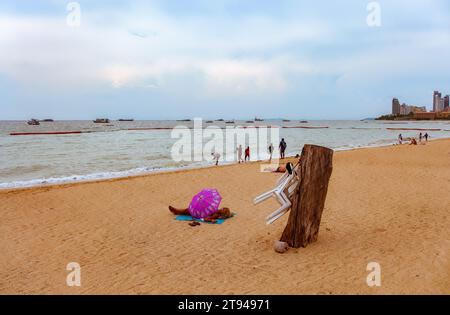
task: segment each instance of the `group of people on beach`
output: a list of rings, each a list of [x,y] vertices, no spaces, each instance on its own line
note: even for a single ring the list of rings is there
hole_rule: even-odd
[[[220,220],[227,219],[233,217],[234,215],[229,208],[224,207],[216,210],[213,214],[206,217],[202,219],[203,222],[216,223]],[[244,163],[250,160],[250,146],[247,146],[244,152],[242,145],[239,145],[236,150],[237,153],[238,163]],[[191,215],[189,207],[187,208],[176,208],[172,206],[169,206],[169,210],[172,214],[177,215]],[[285,155],[287,144],[284,138],[279,142],[280,158],[285,160]],[[216,152],[211,153],[216,166],[218,165],[221,157],[220,153]],[[274,150],[272,142],[268,147],[269,159],[271,163]],[[278,166],[278,168],[272,171],[283,173],[287,170],[289,165],[285,166]],[[189,224],[189,225],[195,227],[201,224],[193,218]],[[246,155],[242,158],[243,153]]]
[[[250,161],[250,146],[246,146],[245,152],[243,152],[243,148],[242,145],[239,145],[236,150],[238,163],[246,163],[244,162]],[[287,146],[287,144],[284,138],[280,141],[279,147],[280,153],[280,158],[283,159],[285,158],[285,153]],[[216,166],[218,165],[221,156],[218,152],[214,152],[210,154],[212,155],[212,156]],[[269,160],[269,162],[271,162],[273,157],[274,147],[272,143],[268,146]],[[245,154],[243,159],[243,153]]]
[[[419,143],[421,143],[424,139],[427,143],[429,138],[430,137],[428,134],[429,133],[422,134],[422,132],[421,131],[418,137],[419,139]],[[410,141],[409,145],[417,145],[418,143],[415,137],[409,139]],[[403,144],[404,139],[402,135],[403,134],[399,134],[398,138],[398,142],[400,145]]]
[[[287,146],[287,145],[284,138],[280,141],[279,147],[280,153],[280,158],[283,159],[285,158],[285,153]],[[272,160],[274,149],[273,144],[271,143],[268,148],[269,156],[269,162],[273,161]]]
[[[250,161],[250,148],[248,145],[245,150],[245,154],[244,158],[242,157],[243,153],[243,149],[242,145],[239,145],[237,149],[236,149],[238,161],[239,165],[241,163],[246,163],[244,162]],[[218,165],[221,156],[219,153],[215,152],[214,152],[211,154],[212,156],[216,166]]]
[[[245,154],[244,159],[242,157],[243,149],[242,145],[238,145],[240,146],[236,149],[237,153],[238,163],[246,163],[244,162],[250,161],[250,148],[248,145],[245,150]]]

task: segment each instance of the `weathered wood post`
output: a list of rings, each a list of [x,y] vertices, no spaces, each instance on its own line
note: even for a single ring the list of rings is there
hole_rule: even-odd
[[[327,193],[329,180],[332,172],[332,164],[333,150],[323,147],[312,145],[305,145],[302,151],[299,168],[300,181],[294,195],[292,207],[287,224],[280,240],[287,243],[291,247],[295,248],[304,247],[313,242],[317,241],[321,219]]]

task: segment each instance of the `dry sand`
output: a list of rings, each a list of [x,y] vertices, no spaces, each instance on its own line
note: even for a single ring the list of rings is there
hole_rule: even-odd
[[[253,197],[271,188],[279,175],[258,172],[258,163],[159,174],[116,180],[0,192],[0,293],[50,293],[73,294],[81,293],[210,294],[289,294],[312,293],[326,294],[349,293],[387,294],[394,293],[450,293],[450,140],[442,140],[422,145],[365,149],[335,153],[332,175],[318,242],[305,249],[291,249],[284,255],[275,253],[272,247],[284,228],[288,216],[271,226],[266,226],[264,218],[278,206],[273,199],[257,206],[252,205]],[[186,206],[193,194],[205,187],[217,187],[224,197],[222,205],[231,207],[238,215],[224,224],[190,227],[187,222],[177,222],[167,209],[167,205]],[[77,261],[81,266],[81,287],[67,287],[66,282],[66,264]],[[382,287],[367,287],[367,264],[373,261],[381,265]]]

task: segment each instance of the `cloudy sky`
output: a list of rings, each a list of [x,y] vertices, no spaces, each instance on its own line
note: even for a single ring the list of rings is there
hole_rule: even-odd
[[[76,11],[68,11],[68,0],[1,0],[0,5],[0,119],[26,119],[30,117],[64,119],[79,119],[132,117],[137,119],[214,118],[244,119],[256,116],[267,118],[287,117],[310,119],[357,119],[376,116],[390,111],[391,98],[395,96],[408,103],[431,107],[433,89],[439,89],[450,94],[450,3],[446,0],[380,0],[381,27],[370,27],[367,22],[368,15],[375,12],[369,0],[311,0],[156,0],[152,1],[78,0],[81,16],[79,27],[66,21]]]

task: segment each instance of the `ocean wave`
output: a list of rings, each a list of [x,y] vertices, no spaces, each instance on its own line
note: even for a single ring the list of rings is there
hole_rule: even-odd
[[[0,183],[0,189],[29,188],[29,187],[53,185],[90,181],[113,179],[154,173],[158,172],[173,171],[183,169],[198,168],[206,165],[202,163],[190,164],[170,163],[172,164],[162,167],[143,167],[135,168],[123,171],[115,171],[94,173],[85,175],[75,175],[58,177],[54,177],[37,179],[18,181],[6,182]]]
[[[149,173],[158,169],[155,168],[145,167],[143,168],[139,168],[131,169],[126,171],[108,172],[96,173],[84,175],[74,175],[63,177],[55,177],[29,180],[0,183],[0,189],[20,188],[37,186],[46,185],[51,185],[69,183],[84,181],[119,178]]]

